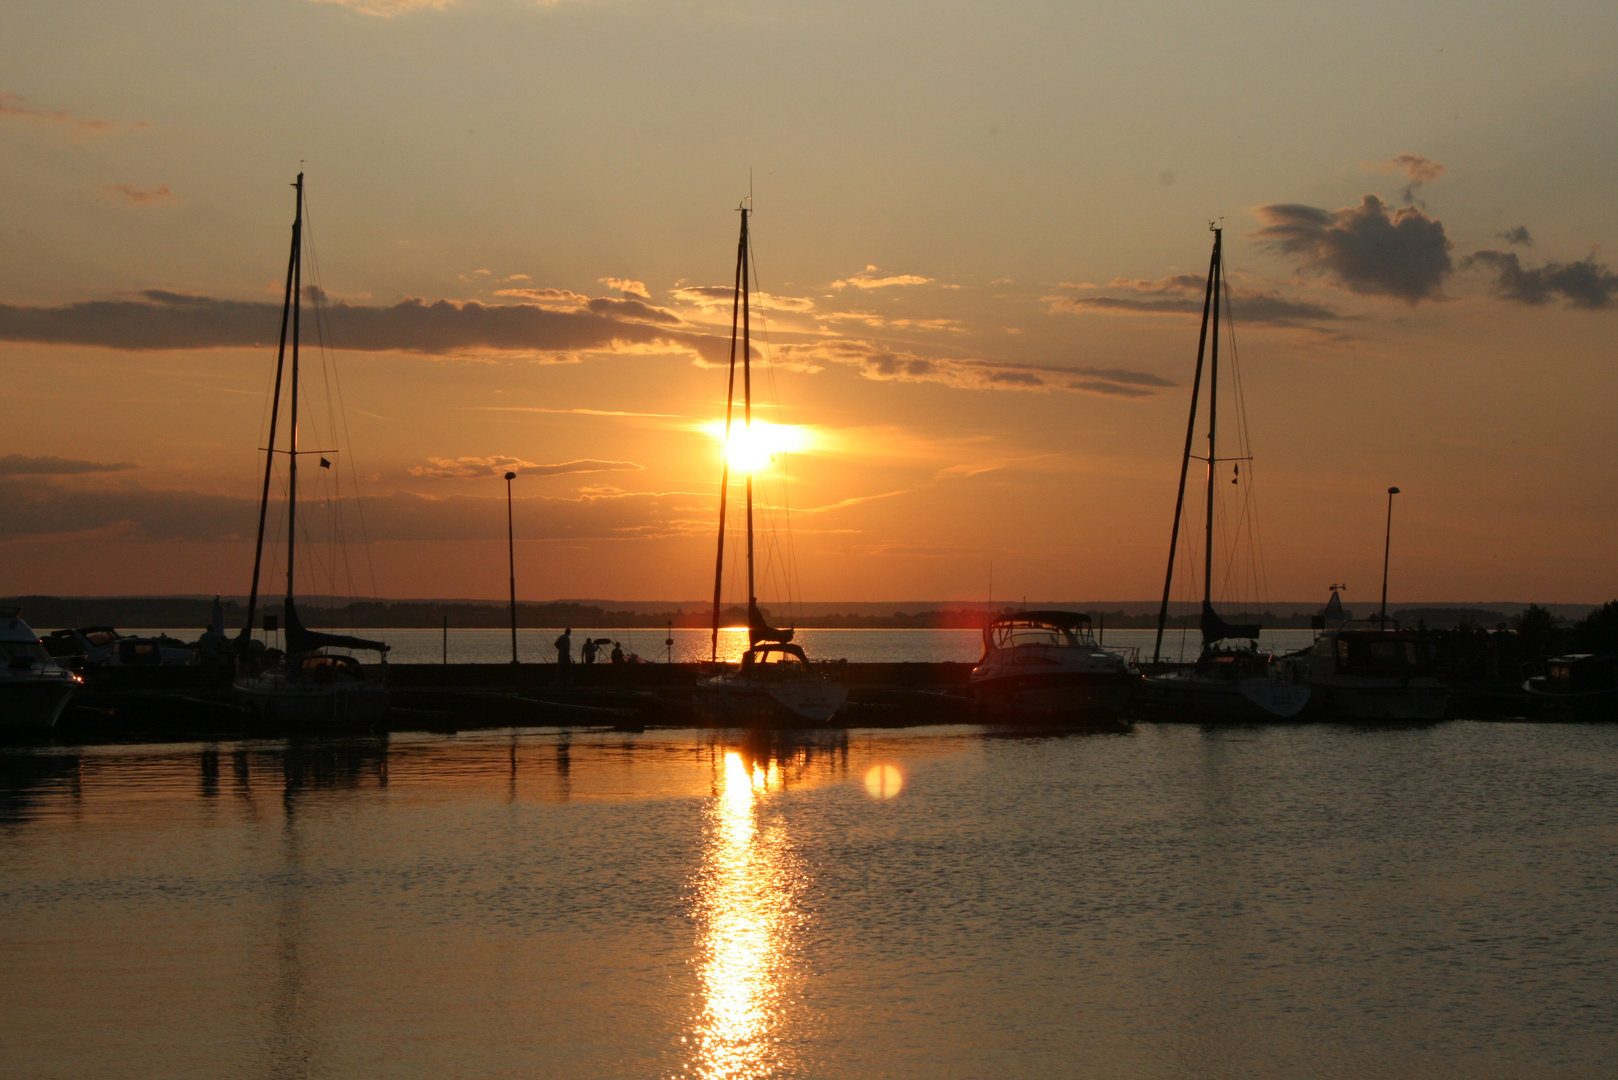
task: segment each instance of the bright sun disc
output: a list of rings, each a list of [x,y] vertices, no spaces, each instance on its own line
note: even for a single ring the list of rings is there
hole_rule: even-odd
[[[808,429],[800,426],[781,425],[755,420],[750,427],[739,422],[732,423],[726,457],[731,469],[743,472],[753,472],[768,466],[776,454],[798,452],[809,445]],[[726,441],[724,421],[715,421],[704,426],[704,431],[722,444]]]
[[[881,764],[873,767],[865,774],[864,783],[867,792],[872,798],[883,799],[893,798],[900,793],[904,785],[904,776],[897,766],[890,764]]]

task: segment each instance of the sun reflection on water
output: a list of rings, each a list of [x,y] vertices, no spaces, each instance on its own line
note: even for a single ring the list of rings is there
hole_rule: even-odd
[[[701,920],[700,963],[701,1008],[693,1038],[695,1052],[686,1074],[716,1080],[777,1076],[787,1066],[780,1036],[786,1006],[787,940],[795,916],[793,898],[797,882],[791,855],[780,827],[760,822],[760,800],[782,784],[778,763],[750,765],[735,751],[726,753],[709,810],[707,845],[698,900]]]

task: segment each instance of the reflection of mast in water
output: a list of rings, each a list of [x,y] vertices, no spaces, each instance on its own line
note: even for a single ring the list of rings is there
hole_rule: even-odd
[[[772,1076],[786,1065],[781,1036],[788,999],[783,983],[791,972],[787,949],[800,875],[782,827],[759,822],[759,799],[781,784],[779,764],[759,764],[750,769],[739,752],[726,752],[708,813],[706,846],[698,904],[702,924],[699,976],[703,1000],[687,1074],[711,1079]]]
[[[282,864],[278,875],[280,886],[274,921],[273,972],[270,993],[271,1033],[267,1041],[267,1073],[276,1080],[308,1077],[315,1071],[316,1047],[310,1033],[311,1013],[307,1006],[302,955],[305,933],[303,902],[304,883],[296,815],[296,798],[303,784],[301,772],[295,765],[295,754],[290,747],[283,763],[286,778],[283,791]]]

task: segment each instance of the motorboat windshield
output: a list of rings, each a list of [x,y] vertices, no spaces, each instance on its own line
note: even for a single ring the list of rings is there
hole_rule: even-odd
[[[1056,611],[1033,611],[997,618],[984,628],[983,637],[985,652],[1034,646],[1047,647],[1096,647],[1096,642],[1090,629],[1091,621],[1088,615]]]

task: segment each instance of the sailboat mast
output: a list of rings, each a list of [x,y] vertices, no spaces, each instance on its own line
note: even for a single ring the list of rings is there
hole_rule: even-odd
[[[285,619],[291,623],[294,591],[294,570],[296,497],[297,491],[299,360],[301,301],[301,220],[303,196],[302,173],[297,184],[299,205],[294,244],[292,306],[289,438],[289,459],[287,557],[287,586]]]
[[[1213,559],[1216,464],[1217,394],[1219,330],[1219,315],[1222,292],[1221,229],[1215,229],[1215,243],[1211,284],[1213,292],[1209,375],[1207,485],[1207,502],[1205,526],[1204,611],[1211,605],[1211,594]]]
[[[751,435],[750,330],[750,303],[748,218],[751,209],[743,207],[740,252],[743,387],[744,391],[744,433],[750,456],[753,450]],[[746,543],[747,565],[749,646],[752,642],[753,614],[756,608],[755,565],[753,507],[753,464],[749,460],[746,472],[745,492],[746,500]]]
[[[294,273],[299,257],[301,229],[303,173],[299,173],[295,184],[297,199],[290,246],[269,429],[266,453],[266,462],[258,522],[254,564],[243,639],[252,637],[261,570],[269,493],[272,475],[289,320],[293,301]]]
[[[729,442],[732,428],[738,323],[742,300],[743,264],[746,242],[747,210],[741,209],[742,218],[735,278],[733,285],[733,317],[723,445],[721,454],[722,470],[720,489],[719,518],[711,634],[711,662],[717,662],[717,642],[720,629],[726,516],[728,493]]]
[[[1183,512],[1188,469],[1194,437],[1195,424],[1209,325],[1210,309],[1214,296],[1214,280],[1216,268],[1220,265],[1220,230],[1215,229],[1215,240],[1210,262],[1188,420],[1163,594],[1152,661],[1159,662],[1169,606],[1179,533]]]

